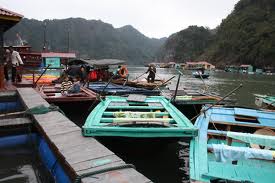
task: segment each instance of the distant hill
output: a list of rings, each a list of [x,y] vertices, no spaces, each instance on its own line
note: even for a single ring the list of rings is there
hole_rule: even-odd
[[[275,66],[275,0],[240,0],[235,6],[234,10],[227,18],[223,20],[220,26],[218,27],[216,36],[212,46],[207,49],[202,57],[207,58],[218,65],[235,64],[251,64],[258,67],[269,66]]]
[[[194,26],[189,26],[188,28],[176,33],[172,35],[167,39],[165,43],[158,52],[157,54],[159,59],[164,61],[165,62],[171,61],[182,62],[190,60],[194,60],[204,53],[204,50],[209,46],[212,41],[214,33],[210,30],[206,28],[202,27]]]
[[[71,18],[58,20],[57,19],[40,21],[32,19],[24,19],[5,34],[4,40],[7,45],[11,45],[18,44],[18,39],[16,35],[18,33],[28,44],[32,46],[33,50],[40,51],[42,50],[44,41],[44,29],[46,33],[47,48],[52,51],[68,51],[68,44],[70,51],[76,51],[81,58],[93,58],[97,59],[106,58],[114,58],[127,60],[129,64],[135,65],[142,64],[146,62],[151,62],[155,57],[156,53],[165,41],[165,39],[152,39],[145,36],[133,27],[129,25],[116,29],[110,24],[105,23],[99,20],[88,20],[80,18]]]
[[[167,60],[167,58],[173,59],[176,61],[180,61],[188,59],[195,60],[206,60],[217,65],[218,66],[246,64],[251,64],[258,67],[271,66],[275,66],[275,0],[240,0],[235,6],[235,7],[231,14],[223,20],[221,24],[214,30],[209,30],[202,27],[192,26],[169,37],[159,52],[163,60]]]

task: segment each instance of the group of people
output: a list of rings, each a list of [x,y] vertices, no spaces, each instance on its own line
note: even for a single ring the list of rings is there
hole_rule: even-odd
[[[9,81],[9,69],[11,65],[11,71],[12,75],[11,80],[12,78],[12,82],[21,82],[22,78],[22,73],[20,72],[22,69],[23,64],[24,64],[21,58],[19,53],[16,51],[14,49],[11,45],[6,52],[6,56],[4,66],[4,73],[6,81]]]
[[[70,76],[66,75],[65,74],[64,79],[61,84],[61,93],[62,95],[75,94],[80,92],[81,88],[80,78],[81,77],[77,76],[73,78],[69,78],[69,77]]]
[[[62,95],[75,94],[80,92],[81,88],[81,83],[85,83],[87,78],[87,72],[84,66],[78,67],[74,66],[76,67],[71,67],[64,71],[61,77],[60,76],[61,82],[61,93]]]

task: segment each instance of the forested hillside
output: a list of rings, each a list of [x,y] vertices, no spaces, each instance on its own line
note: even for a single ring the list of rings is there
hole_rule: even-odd
[[[230,15],[228,15],[216,29],[211,31],[200,27],[190,27],[168,38],[166,42],[163,51],[164,53],[161,58],[167,61],[167,55],[171,57],[176,61],[184,61],[189,59],[196,60],[206,60],[219,66],[223,66],[231,64],[251,64],[258,67],[271,66],[275,66],[275,0],[241,0],[236,4],[234,9]]]
[[[158,57],[160,60],[167,61],[171,61],[182,62],[190,60],[194,60],[204,53],[204,50],[209,46],[212,41],[214,33],[208,29],[203,27],[193,26],[189,26],[188,28],[181,31],[170,36],[166,41],[164,45],[163,45],[158,53]]]
[[[166,39],[152,39],[145,36],[131,26],[126,26],[116,29],[110,24],[105,23],[99,20],[87,20],[80,18],[68,18],[70,19],[56,20],[48,20],[40,21],[32,19],[24,19],[5,34],[5,43],[8,45],[13,45],[18,44],[18,37],[16,36],[17,32],[26,42],[33,47],[33,50],[41,51],[44,44],[44,32],[45,30],[46,45],[49,50],[54,51],[68,51],[68,50],[77,52],[79,57],[86,58],[94,58],[98,59],[103,58],[110,58],[125,59],[131,64],[144,64],[144,62],[150,62],[154,59],[156,52],[164,42]]]

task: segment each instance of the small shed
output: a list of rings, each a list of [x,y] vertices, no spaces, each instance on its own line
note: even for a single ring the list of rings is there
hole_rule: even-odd
[[[70,53],[54,52],[43,52],[41,53],[42,61],[43,64],[46,68],[49,64],[51,65],[50,68],[60,68],[61,66],[61,64],[67,65],[70,58],[71,59],[76,58],[76,54],[74,53]]]
[[[20,21],[23,17],[24,16],[17,13],[11,11],[0,7],[0,88],[3,88],[4,86],[4,43],[3,39],[4,33]]]

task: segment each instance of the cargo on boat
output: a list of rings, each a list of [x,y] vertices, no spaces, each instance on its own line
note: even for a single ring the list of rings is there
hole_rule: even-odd
[[[257,183],[268,182],[273,182],[275,179],[275,165],[274,161],[275,157],[275,113],[269,111],[232,107],[234,108],[214,107],[201,114],[197,119],[195,125],[199,130],[198,136],[193,139],[190,144],[190,176],[191,182],[208,182],[225,180],[227,182],[253,182]]]
[[[125,137],[148,138],[167,137],[171,138],[178,137],[192,137],[197,135],[197,130],[186,117],[167,100],[161,96],[156,96],[148,97],[140,95],[130,95],[129,97],[107,96],[105,100],[101,101],[90,114],[82,128],[82,132],[84,136],[108,136]]]

